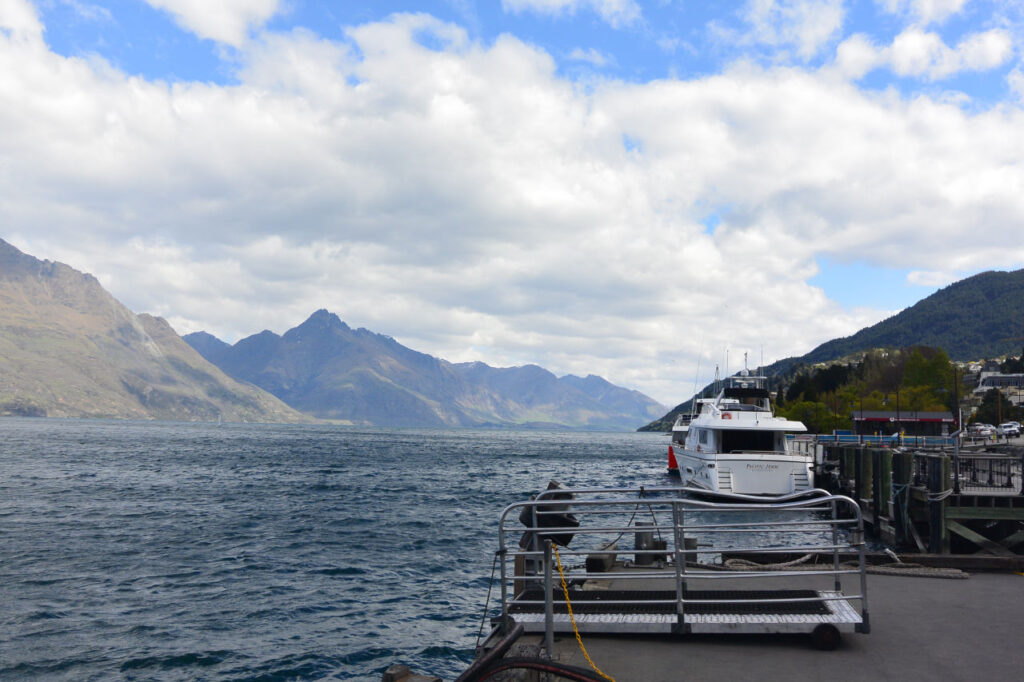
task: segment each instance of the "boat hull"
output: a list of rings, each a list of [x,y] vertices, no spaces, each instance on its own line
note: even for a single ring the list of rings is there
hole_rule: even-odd
[[[782,495],[810,490],[814,487],[811,457],[793,453],[752,453],[736,454],[698,453],[682,450],[676,453],[681,481],[685,485],[711,491],[755,495]]]

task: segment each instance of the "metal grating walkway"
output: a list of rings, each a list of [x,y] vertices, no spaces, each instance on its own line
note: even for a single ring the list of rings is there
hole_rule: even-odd
[[[780,615],[803,614],[828,614],[828,609],[815,590],[757,590],[735,591],[722,590],[712,591],[688,590],[684,592],[684,601],[689,602],[684,607],[686,612],[696,614],[773,614]],[[569,592],[574,614],[642,614],[647,613],[676,614],[676,592],[672,590],[629,591],[621,590],[600,590],[590,591],[574,590]],[[545,595],[542,588],[529,588],[510,604],[510,613],[543,612]],[[567,613],[563,591],[557,588],[553,593],[555,613]],[[758,603],[747,602],[757,599]],[[768,602],[762,600],[781,600]]]
[[[683,627],[691,633],[807,633],[820,624],[833,624],[840,632],[855,632],[862,621],[860,614],[837,592],[820,592],[806,591],[821,599],[815,602],[797,602],[801,607],[787,612],[773,607],[772,612],[752,613],[753,609],[745,608],[739,613],[722,609],[714,612],[713,605],[688,605],[695,609],[684,616]],[[678,618],[673,609],[670,613],[650,611],[628,613],[597,612],[591,609],[594,603],[586,605],[586,612],[580,612],[573,600],[573,611],[579,632],[614,634],[667,634],[680,631]],[[546,629],[542,604],[539,613],[532,608],[528,611],[524,609],[512,613],[515,621],[523,624],[526,632],[542,632]],[[562,602],[563,612],[553,614],[553,627],[556,632],[572,632],[572,624]],[[738,598],[757,598],[748,593],[733,593]],[[817,605],[816,613],[808,613],[807,604]],[[740,606],[735,604],[723,606]]]

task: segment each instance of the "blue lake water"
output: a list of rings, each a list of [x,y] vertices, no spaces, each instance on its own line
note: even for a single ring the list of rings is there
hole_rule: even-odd
[[[395,661],[451,680],[471,661],[488,587],[499,516],[505,505],[525,499],[553,478],[575,487],[665,485],[665,438],[659,434],[457,430],[363,429],[346,427],[0,419],[0,680],[235,680],[380,679],[380,672]]]

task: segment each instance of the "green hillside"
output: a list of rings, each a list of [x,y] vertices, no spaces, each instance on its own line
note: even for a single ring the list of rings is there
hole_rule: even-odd
[[[965,361],[1004,357],[1019,352],[1024,341],[1024,269],[1010,272],[984,272],[949,285],[901,312],[851,336],[828,341],[802,356],[783,359],[764,368],[773,390],[789,386],[798,373],[815,364],[857,360],[867,352],[877,349],[907,349],[917,346],[941,349],[954,361]],[[689,399],[658,419],[639,430],[663,431],[669,430],[677,415],[689,409]]]
[[[807,363],[831,361],[852,353],[877,348],[904,348],[916,345],[943,348],[955,362],[1000,357],[1019,351],[1024,333],[1024,269],[1011,272],[985,272],[951,284],[896,315],[851,336],[826,342],[798,360]]]

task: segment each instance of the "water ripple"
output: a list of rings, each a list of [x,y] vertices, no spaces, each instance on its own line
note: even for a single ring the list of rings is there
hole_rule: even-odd
[[[2,418],[0,572],[5,608],[0,617],[0,680],[284,680],[341,679],[378,680],[386,666],[400,661],[422,672],[453,679],[469,664],[487,593],[500,510],[544,487],[549,479],[587,486],[660,483],[664,439],[648,434],[357,429],[340,427],[51,420]]]

